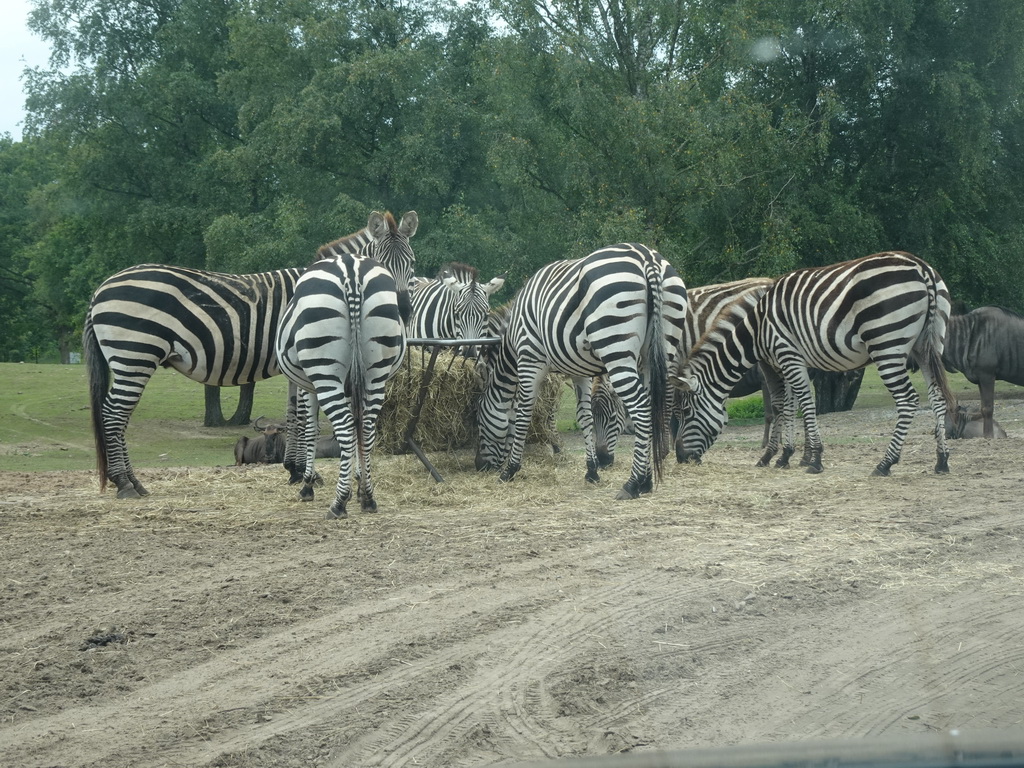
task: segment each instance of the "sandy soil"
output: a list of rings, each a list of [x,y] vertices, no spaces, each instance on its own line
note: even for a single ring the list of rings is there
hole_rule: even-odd
[[[87,473],[0,474],[0,536],[3,542],[0,641],[0,766],[482,766],[561,757],[766,742],[979,729],[1021,729],[1024,716],[1024,568],[1021,557],[1024,489],[1024,403],[998,407],[1008,440],[955,442],[949,476],[933,475],[934,446],[921,415],[892,478],[868,477],[892,431],[892,409],[824,416],[826,473],[755,469],[759,427],[730,427],[701,467],[670,465],[655,495],[632,502],[612,501],[626,467],[613,467],[599,487],[584,486],[582,463],[574,445],[555,458],[534,450],[514,484],[471,472],[469,455],[434,457],[448,482],[436,485],[411,456],[377,461],[379,513],[324,522],[328,495],[300,504],[279,467],[142,470],[153,496],[141,502],[119,502]]]

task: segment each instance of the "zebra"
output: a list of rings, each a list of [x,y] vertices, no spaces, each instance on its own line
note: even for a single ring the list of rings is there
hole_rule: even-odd
[[[409,242],[418,229],[418,217],[415,211],[408,211],[398,223],[390,212],[372,212],[366,228],[321,246],[317,252],[316,261],[341,257],[345,254],[372,257],[389,270],[396,282],[398,307],[403,323],[408,324],[412,314],[411,287],[414,281],[415,257]],[[306,475],[307,433],[317,434],[319,408],[314,393],[300,389],[294,381],[290,381],[288,394],[287,423],[288,438],[284,466],[290,473],[289,484],[303,482]]]
[[[394,276],[376,259],[343,252],[315,263],[301,277],[281,320],[276,346],[278,358],[286,377],[304,393],[312,392],[330,420],[340,449],[340,464],[335,496],[327,514],[327,519],[347,518],[347,503],[351,496],[353,471],[357,471],[361,509],[365,512],[377,511],[369,462],[376,438],[376,424],[383,402],[386,381],[399,369],[406,350],[406,322],[399,309],[400,290]],[[317,479],[314,464],[318,428],[315,419],[305,419],[305,470],[299,499],[312,502]]]
[[[125,436],[127,424],[152,375],[160,366],[171,368],[200,383],[218,386],[235,386],[263,380],[281,373],[273,352],[273,333],[303,269],[296,268],[251,274],[234,275],[159,264],[142,264],[125,269],[104,281],[95,292],[84,321],[83,343],[89,386],[92,422],[101,492],[111,480],[120,499],[136,499],[150,494],[137,478],[129,458]]]
[[[587,482],[599,481],[592,430],[590,387],[592,377],[606,374],[634,422],[636,436],[631,473],[617,498],[633,498],[650,491],[662,468],[668,369],[678,346],[687,307],[686,287],[673,266],[655,251],[641,244],[623,243],[600,249],[581,259],[554,262],[538,270],[520,289],[502,326],[498,343],[485,351],[485,382],[478,409],[480,440],[475,462],[478,470],[502,468],[500,479],[510,481],[520,469],[525,441],[539,385],[549,371],[565,374],[572,380],[577,399],[576,417],[586,442]]]
[[[771,278],[753,277],[739,280],[687,289],[688,310],[677,356],[677,365],[691,356],[707,329],[712,326],[718,315],[729,306],[733,311],[750,310],[775,281]],[[631,429],[625,410],[604,377],[595,379],[592,394],[592,406],[596,447],[600,469],[614,463],[614,454],[619,436]],[[764,446],[768,441],[772,410],[767,389],[757,367],[753,367],[730,391],[729,397],[744,396],[760,390],[765,396],[765,421]],[[677,436],[682,419],[681,398],[671,396],[671,435]],[[677,459],[681,464],[684,460],[680,441],[676,441]]]
[[[941,359],[950,303],[948,289],[939,274],[923,260],[906,252],[890,251],[824,267],[800,269],[781,277],[761,298],[752,312],[732,314],[725,310],[704,338],[704,343],[676,374],[675,383],[683,392],[687,417],[681,437],[685,456],[698,458],[722,429],[725,419],[724,400],[732,384],[759,359],[780,377],[771,384],[773,402],[784,404],[758,466],[767,466],[778,450],[783,430],[786,441],[776,467],[787,467],[793,452],[793,435],[797,405],[802,409],[806,439],[803,462],[811,473],[821,472],[823,451],[807,367],[833,371],[853,370],[873,362],[897,406],[897,420],[891,442],[872,474],[886,477],[901,457],[902,447],[919,400],[907,372],[908,358],[916,362],[923,373],[936,423],[937,473],[949,472],[944,424],[947,404],[954,402]]]
[[[440,270],[435,279],[416,278],[411,288],[412,316],[408,329],[411,337],[426,339],[475,339],[484,337],[487,330],[489,306],[489,298],[504,285],[506,275],[500,275],[484,284],[480,284],[478,269],[461,263],[451,263]],[[467,356],[473,356],[472,348],[466,351]]]
[[[217,386],[236,386],[264,380],[281,373],[274,352],[274,337],[281,315],[304,268],[292,268],[252,274],[228,274],[161,264],[144,264],[126,268],[107,279],[95,290],[84,322],[83,341],[90,397],[91,415],[101,492],[110,480],[116,488],[119,499],[136,499],[150,494],[135,475],[128,453],[125,435],[128,422],[149,380],[159,367],[171,368],[200,383]],[[368,228],[375,227],[384,215],[373,212]]]

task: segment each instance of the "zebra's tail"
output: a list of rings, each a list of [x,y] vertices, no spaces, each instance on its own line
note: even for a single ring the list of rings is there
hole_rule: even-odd
[[[922,336],[914,350],[916,360],[919,366],[926,367],[939,388],[946,403],[947,413],[956,414],[956,398],[951,389],[945,367],[942,360],[942,353],[948,320],[948,308],[944,315],[938,303],[945,287],[941,285],[941,278],[926,263],[923,270],[928,294],[928,314]]]
[[[357,462],[356,471],[359,475],[360,484],[366,481],[360,470],[366,459],[366,447],[364,417],[366,364],[364,358],[361,322],[362,296],[360,290],[350,290],[348,294],[352,358],[348,373],[346,388],[350,397],[356,442],[356,454]]]
[[[668,409],[668,365],[665,347],[663,286],[660,272],[652,264],[647,271],[649,291],[649,306],[647,340],[648,349],[646,357],[648,370],[646,378],[651,404],[652,446],[652,467],[655,480],[661,482],[663,459],[668,453],[667,425]]]
[[[93,432],[101,492],[105,489],[107,482],[107,450],[103,419],[103,404],[110,385],[110,372],[107,362],[102,353],[90,315],[86,319],[83,334],[83,347],[88,379]]]

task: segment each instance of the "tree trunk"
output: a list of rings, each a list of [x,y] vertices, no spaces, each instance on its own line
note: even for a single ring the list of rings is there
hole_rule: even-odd
[[[815,402],[817,413],[821,414],[851,410],[857,398],[864,374],[864,368],[851,371],[839,372],[823,371],[811,368],[811,377],[815,390]]]
[[[204,385],[205,397],[205,410],[203,426],[208,427],[219,427],[226,426],[226,422],[223,415],[220,399],[220,387]]]
[[[250,383],[239,386],[239,401],[232,418],[225,420],[220,402],[221,387],[205,385],[205,403],[204,426],[209,427],[238,426],[248,425],[251,421],[251,415],[253,404],[255,383]]]
[[[255,383],[249,383],[239,386],[239,400],[235,413],[228,421],[228,426],[245,426],[250,424],[254,398]]]

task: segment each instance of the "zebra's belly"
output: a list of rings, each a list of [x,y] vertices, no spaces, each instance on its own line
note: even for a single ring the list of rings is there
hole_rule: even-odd
[[[227,364],[219,360],[208,361],[204,364],[198,364],[189,356],[175,349],[162,364],[201,384],[215,386],[238,386],[262,381],[280,374],[280,370],[276,364],[269,365],[261,364],[254,365],[250,360],[241,366],[235,360]]]

